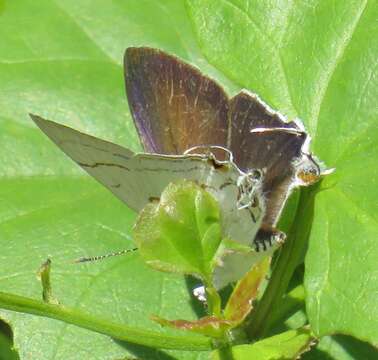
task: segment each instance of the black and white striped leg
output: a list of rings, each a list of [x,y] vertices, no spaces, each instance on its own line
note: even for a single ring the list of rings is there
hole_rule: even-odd
[[[277,229],[270,227],[261,227],[256,236],[254,240],[254,245],[257,252],[261,251],[265,251],[267,250],[274,245],[278,243],[282,243],[284,242],[286,238],[286,234],[283,232]]]

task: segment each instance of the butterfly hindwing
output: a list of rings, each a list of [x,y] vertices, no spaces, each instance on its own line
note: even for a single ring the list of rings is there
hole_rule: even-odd
[[[234,156],[234,160],[243,171],[254,168],[263,169],[264,173],[263,191],[266,205],[265,225],[275,225],[281,210],[291,188],[296,171],[295,161],[303,156],[302,149],[305,143],[307,136],[298,126],[295,122],[288,122],[278,113],[272,110],[255,95],[243,91],[231,99],[231,122],[232,126],[229,147]],[[283,129],[294,130],[294,132],[287,131],[272,131],[252,132],[258,128],[271,129]]]
[[[32,119],[39,127],[54,143],[87,172],[106,187],[118,198],[124,202],[132,209],[139,211],[152,199],[158,199],[161,193],[170,182],[182,179],[191,180],[208,187],[220,201],[226,203],[225,208],[233,212],[228,200],[224,198],[222,194],[228,194],[228,189],[233,189],[230,194],[232,202],[236,203],[238,190],[237,183],[241,171],[232,163],[222,166],[214,162],[210,155],[170,155],[148,154],[144,153],[136,154],[129,150],[116,144],[91,136],[57,123],[47,120],[35,115],[31,115]],[[226,184],[228,185],[226,192],[218,190]]]

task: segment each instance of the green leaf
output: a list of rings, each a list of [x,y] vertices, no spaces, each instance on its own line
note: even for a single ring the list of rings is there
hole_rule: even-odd
[[[84,255],[96,255],[133,247],[129,232],[136,216],[85,175],[40,133],[31,123],[27,113],[33,112],[136,150],[140,149],[125,99],[121,65],[124,49],[131,45],[150,45],[169,51],[196,65],[222,82],[231,91],[244,87],[256,92],[272,106],[291,116],[297,115],[304,120],[314,139],[314,150],[328,165],[337,167],[337,172],[324,182],[316,199],[314,221],[306,267],[306,290],[309,302],[308,311],[312,325],[319,334],[342,331],[376,342],[377,302],[373,303],[377,272],[375,239],[376,229],[376,156],[377,130],[375,126],[377,89],[376,75],[377,42],[374,21],[377,9],[373,1],[346,2],[310,1],[292,3],[235,0],[188,2],[188,8],[199,43],[198,47],[183,2],[179,0],[156,1],[138,0],[104,2],[99,0],[0,1],[0,228],[1,256],[0,277],[2,290],[39,298],[42,290],[34,274],[41,262],[50,255],[54,263],[52,278],[55,295],[64,303],[113,320],[165,332],[146,319],[152,313],[171,318],[195,318],[195,313],[184,281],[176,277],[151,271],[135,254],[94,264],[71,265],[71,260]],[[22,358],[70,358],[74,357],[112,359],[134,353],[135,357],[163,359],[169,356],[180,359],[207,358],[207,353],[160,352],[114,342],[109,338],[51,320],[2,311],[0,315],[12,323],[15,345]],[[335,302],[340,305],[335,312]]]
[[[140,213],[133,232],[134,238],[142,256],[147,263],[158,270],[195,275],[207,283],[211,282],[212,271],[215,264],[214,258],[221,240],[220,211],[217,201],[206,191],[192,182],[186,181],[181,181],[177,183],[171,183],[162,193],[158,204],[148,204]]]
[[[354,29],[344,47],[328,85],[319,115],[317,136],[315,144],[318,153],[329,164],[336,167],[336,173],[324,182],[316,199],[315,214],[308,255],[306,259],[306,268],[305,283],[308,295],[307,308],[309,318],[315,332],[320,335],[331,334],[337,332],[353,335],[378,346],[378,303],[376,299],[378,276],[378,249],[376,245],[378,225],[378,189],[377,185],[378,173],[376,163],[378,152],[377,142],[378,136],[376,100],[378,96],[378,86],[376,74],[376,59],[378,51],[378,39],[371,37],[371,33],[378,31],[376,20],[378,13],[378,8],[374,2],[366,2],[355,22]]]
[[[378,344],[378,304],[375,300],[378,269],[378,252],[376,244],[377,224],[377,155],[378,128],[376,124],[378,113],[376,102],[378,91],[376,72],[376,60],[378,52],[378,38],[370,36],[378,31],[377,23],[378,9],[374,1],[338,2],[331,3],[325,0],[287,4],[276,1],[271,2],[228,0],[217,2],[206,0],[187,0],[188,7],[200,46],[209,62],[220,69],[239,85],[255,91],[272,106],[290,117],[299,116],[304,122],[314,139],[313,150],[328,166],[336,168],[336,172],[323,181],[316,196],[313,221],[307,221],[312,227],[309,250],[306,259],[306,272],[307,310],[312,327],[318,336],[338,332],[348,333],[373,343]],[[305,243],[308,232],[304,231],[302,236],[296,236],[296,242]],[[297,218],[309,216],[311,212],[302,212],[298,209]]]
[[[36,273],[41,263],[49,256],[53,262],[51,277],[54,294],[63,305],[71,306],[87,313],[117,322],[163,333],[183,335],[177,331],[162,329],[147,317],[153,313],[172,318],[183,317],[193,320],[196,315],[192,306],[191,291],[183,278],[153,271],[143,263],[137,253],[90,264],[73,264],[73,260],[82,256],[99,255],[134,247],[130,233],[136,215],[84,173],[45,137],[31,122],[28,113],[36,113],[66,124],[82,131],[136,150],[141,149],[127,106],[124,88],[122,60],[125,47],[133,45],[151,45],[172,52],[217,74],[216,70],[206,63],[199,51],[182,1],[148,1],[138,0],[106,2],[102,1],[40,0],[0,1],[0,196],[1,290],[41,300],[42,292]],[[165,359],[171,357],[179,359],[198,359],[207,357],[206,353],[192,353],[176,351],[160,351],[113,341],[111,338],[53,320],[0,310],[0,316],[12,325],[15,347],[19,351],[21,359],[84,358],[112,359],[126,357]]]
[[[258,360],[274,360],[295,359],[310,348],[314,340],[309,331],[305,329],[301,329],[297,330],[291,330],[265,339],[250,345],[249,344],[243,345],[235,346],[227,350],[217,350],[212,353],[212,360],[221,360],[228,357],[223,357],[227,351],[229,351],[228,355],[233,357],[231,358],[235,360],[247,360],[251,359]]]
[[[306,352],[301,359],[306,360],[345,360],[376,359],[378,355],[378,350],[369,344],[352,337],[344,335],[335,335],[333,336],[329,336],[323,337],[317,345],[310,352]]]

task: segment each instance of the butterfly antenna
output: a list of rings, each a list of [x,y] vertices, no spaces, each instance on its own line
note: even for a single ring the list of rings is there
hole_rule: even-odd
[[[88,257],[82,257],[75,260],[74,259],[74,263],[80,263],[87,262],[96,261],[115,256],[123,255],[133,252],[139,249],[137,248],[133,248],[131,249],[127,249],[112,253],[98,256]]]

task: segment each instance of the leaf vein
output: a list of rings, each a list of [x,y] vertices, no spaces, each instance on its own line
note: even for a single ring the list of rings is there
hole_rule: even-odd
[[[222,0],[238,11],[244,14],[247,18],[252,26],[254,26],[256,30],[260,33],[261,37],[266,39],[267,43],[269,43],[271,47],[273,53],[276,53],[278,60],[279,67],[285,81],[286,95],[285,97],[289,100],[291,108],[298,114],[298,112],[294,104],[292,94],[289,85],[288,79],[284,65],[280,50],[280,48],[270,36],[266,34],[254,20],[249,13],[235,4],[229,0]]]
[[[367,0],[365,0],[360,8],[354,21],[344,33],[341,44],[339,44],[335,57],[329,61],[328,66],[328,71],[323,72],[323,76],[319,79],[320,89],[317,97],[315,97],[311,112],[309,118],[309,128],[312,135],[315,139],[318,127],[318,120],[322,105],[325,98],[326,93],[328,89],[332,79],[338,66],[341,62],[350,43],[353,37],[353,35],[367,6]]]
[[[120,66],[120,64],[114,61],[105,51],[98,43],[92,35],[86,31],[83,27],[75,18],[75,17],[66,10],[59,5],[56,0],[53,0],[53,2],[57,8],[75,24],[89,40],[93,43],[109,62],[114,64],[118,66]]]

